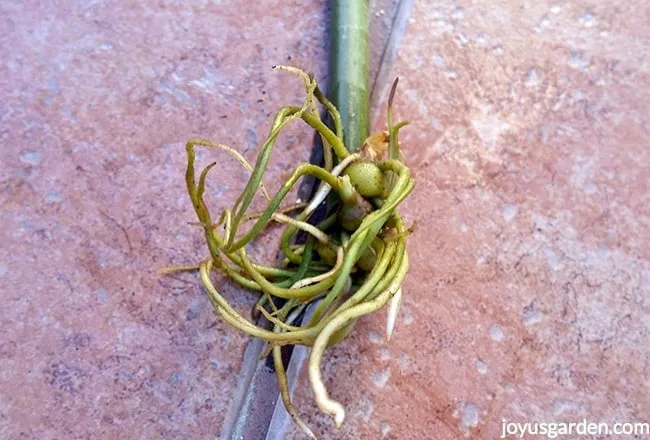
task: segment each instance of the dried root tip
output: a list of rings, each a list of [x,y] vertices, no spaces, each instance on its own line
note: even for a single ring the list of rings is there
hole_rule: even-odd
[[[379,161],[384,155],[388,149],[390,139],[388,131],[380,131],[371,134],[365,141],[361,149],[361,156],[372,161]]]
[[[401,302],[402,294],[402,288],[400,287],[391,299],[389,304],[387,320],[386,335],[386,341],[389,342],[392,336],[398,313]]]
[[[198,271],[200,267],[200,264],[194,264],[196,265],[178,266],[174,266],[157,269],[156,273],[160,275],[169,275],[178,273],[183,272],[194,271]]]
[[[399,76],[398,78],[397,76],[392,84],[388,100],[388,108],[392,107],[397,87],[399,80]]]

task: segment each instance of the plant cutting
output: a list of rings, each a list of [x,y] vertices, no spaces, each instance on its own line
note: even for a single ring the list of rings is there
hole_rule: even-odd
[[[283,345],[298,344],[311,347],[309,362],[309,381],[318,407],[333,418],[337,427],[344,421],[345,411],[342,405],[330,397],[322,379],[320,366],[325,350],[347,336],[359,318],[388,305],[387,340],[392,334],[402,293],[402,285],[408,269],[406,242],[409,231],[397,209],[415,186],[410,170],[403,162],[398,137],[400,129],[408,122],[394,123],[392,113],[397,80],[393,85],[387,102],[387,129],[367,136],[367,91],[340,86],[338,102],[347,110],[342,114],[320,89],[313,75],[291,66],[277,66],[273,69],[290,73],[301,79],[305,87],[305,98],[302,105],[282,107],[276,115],[253,165],[232,147],[202,139],[191,139],[186,143],[187,165],[185,178],[188,193],[210,254],[196,266],[166,269],[167,273],[182,270],[198,270],[201,281],[217,314],[233,328],[267,342],[267,353],[272,354],[282,400],[292,418],[310,438],[317,438],[301,419],[291,400],[281,350]],[[299,164],[275,194],[270,194],[264,184],[265,175],[279,135],[288,125],[300,122],[322,138],[323,166],[306,163]],[[218,211],[208,206],[205,197],[208,174],[216,165],[215,161],[200,171],[195,168],[196,148],[216,150],[231,154],[251,175],[234,205]],[[219,291],[213,280],[216,271],[258,296],[255,312],[263,315],[272,325],[271,329],[260,326],[235,309]],[[272,223],[284,226],[278,244],[284,258],[275,266],[262,265],[249,258],[246,247],[260,237]],[[298,203],[286,200],[292,189],[305,177],[315,178],[319,185],[311,199]],[[351,71],[352,81],[337,84],[355,84],[354,79],[367,83],[367,64],[364,71]],[[265,209],[253,213],[251,207],[255,197],[264,197]],[[300,323],[299,318],[310,304],[315,304],[315,311],[309,320]],[[358,11],[343,11],[342,15],[354,19]],[[320,108],[326,111],[330,124],[321,119]]]

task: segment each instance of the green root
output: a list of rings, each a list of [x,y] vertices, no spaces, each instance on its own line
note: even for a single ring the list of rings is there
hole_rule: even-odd
[[[409,232],[396,209],[413,190],[414,182],[409,169],[403,162],[398,139],[399,129],[407,123],[392,124],[392,105],[397,81],[390,93],[387,131],[370,135],[360,152],[352,154],[344,142],[341,118],[337,110],[323,95],[312,76],[296,68],[277,66],[278,70],[288,71],[299,76],[305,84],[306,96],[302,106],[286,106],[276,114],[269,135],[261,147],[255,164],[251,164],[233,148],[201,139],[192,139],[187,142],[187,190],[209,250],[209,257],[197,265],[163,269],[161,274],[198,269],[200,278],[217,313],[235,329],[268,342],[274,359],[282,399],[290,415],[310,438],[317,438],[300,418],[289,397],[286,374],[280,355],[280,347],[289,343],[312,347],[309,362],[309,381],[319,408],[333,417],[339,427],[346,414],[342,405],[329,397],[320,373],[320,365],[325,349],[347,336],[359,318],[389,304],[387,340],[392,334],[402,293],[402,284],[408,268],[406,241]],[[313,130],[323,139],[324,166],[301,163],[275,194],[270,194],[263,182],[269,161],[280,132],[291,123],[301,121]],[[208,173],[216,164],[210,164],[197,175],[195,168],[196,148],[214,149],[231,154],[251,175],[233,206],[222,210],[215,223],[204,197]],[[273,325],[272,330],[260,326],[235,310],[214,286],[212,271],[219,271],[236,283],[260,295],[252,316],[264,315]],[[273,221],[284,227],[279,246],[285,258],[278,267],[260,265],[250,260],[245,248],[259,237]],[[299,204],[285,199],[304,176],[316,178],[320,185],[312,199]],[[295,318],[307,304],[318,301],[310,322],[295,322]],[[265,200],[266,208],[260,212],[249,212],[256,193]],[[331,130],[320,118],[318,105],[325,108],[334,125]],[[314,215],[319,208],[326,210],[324,220],[315,223]]]

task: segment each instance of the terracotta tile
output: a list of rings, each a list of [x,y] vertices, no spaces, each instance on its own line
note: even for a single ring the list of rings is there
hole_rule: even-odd
[[[384,315],[361,320],[353,336],[329,352],[323,369],[331,396],[346,405],[349,416],[338,434],[329,418],[318,413],[305,379],[297,400],[306,419],[328,438],[450,439],[463,438],[489,439],[501,436],[501,421],[589,421],[620,422],[646,421],[650,405],[647,395],[649,315],[649,226],[647,141],[650,129],[644,118],[649,111],[650,77],[641,59],[650,49],[643,19],[649,8],[618,3],[596,7],[586,2],[527,4],[503,2],[487,6],[472,2],[436,3],[417,2],[400,48],[396,71],[400,78],[396,112],[413,123],[403,130],[403,145],[418,182],[403,211],[418,227],[410,242],[411,270],[405,288],[405,301],[392,343],[383,343]]]
[[[0,88],[2,97],[2,174],[0,269],[3,340],[0,351],[0,437],[9,438],[213,438],[218,434],[233,389],[246,339],[217,319],[194,274],[162,279],[154,270],[167,265],[194,263],[207,252],[198,229],[187,224],[195,219],[184,190],[184,141],[193,135],[235,145],[251,159],[270,126],[272,115],[281,105],[300,102],[302,83],[270,69],[273,64],[288,63],[308,67],[322,78],[326,60],[325,9],[323,3],[271,2],[191,5],[180,2],[166,5],[127,1],[118,4],[77,2],[50,6],[35,2],[3,4]],[[270,177],[285,177],[294,162],[308,159],[311,135],[296,128],[281,139]],[[246,175],[235,162],[217,155],[210,157],[221,161],[212,178],[213,203],[231,204]],[[224,291],[244,311],[250,307],[253,297],[225,286]],[[276,255],[270,247],[259,254]]]
[[[419,183],[403,212],[419,225],[410,246],[412,269],[400,318],[391,344],[383,344],[384,315],[363,319],[349,339],[328,352],[324,369],[331,395],[345,403],[349,416],[341,431],[315,409],[306,380],[297,395],[301,414],[327,438],[497,438],[504,418],[515,422],[581,420],[615,422],[644,420],[650,409],[647,397],[649,312],[647,150],[650,83],[643,57],[648,51],[647,6],[621,2],[598,5],[580,1],[572,3],[500,3],[484,6],[468,2],[416,4],[395,70],[401,79],[396,111],[413,122],[403,133],[403,144]],[[326,54],[324,4],[289,2],[154,5],[127,1],[109,5],[101,3],[49,6],[34,2],[2,6],[0,89],[4,110],[0,121],[2,192],[0,259],[3,340],[0,352],[0,433],[10,438],[214,438],[230,398],[246,339],[217,320],[194,275],[160,278],[152,270],[173,263],[191,263],[205,252],[199,233],[186,224],[194,219],[183,189],[184,141],[193,134],[236,145],[251,159],[278,106],[300,99],[300,86],[268,68],[282,61],[305,67],[324,77]],[[271,169],[280,178],[307,155],[311,137],[296,129],[285,137]],[[228,171],[225,158],[214,175],[214,204],[231,202],[245,173]],[[224,291],[245,311],[252,298],[224,285]],[[276,252],[270,247],[259,251],[260,258]]]

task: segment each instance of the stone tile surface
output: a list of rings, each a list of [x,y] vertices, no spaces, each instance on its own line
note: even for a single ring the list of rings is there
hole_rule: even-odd
[[[403,210],[418,226],[410,245],[412,268],[397,329],[390,344],[383,343],[384,314],[362,320],[351,337],[328,352],[324,369],[331,395],[346,404],[349,418],[339,432],[315,408],[306,380],[296,395],[302,416],[327,438],[498,439],[502,421],[648,421],[650,301],[648,154],[650,99],[648,7],[639,2],[577,2],[417,2],[395,66],[401,79],[396,112],[413,123],[403,131],[403,145],[419,184]],[[298,100],[300,86],[268,68],[282,61],[305,67],[324,78],[326,56],[324,2],[64,2],[51,7],[38,2],[4,2],[0,8],[1,43],[0,276],[2,339],[0,347],[0,438],[214,438],[224,417],[246,340],[216,318],[194,275],[159,278],[154,269],[174,263],[191,264],[205,252],[183,189],[184,141],[194,134],[235,145],[251,159],[278,106]],[[309,135],[297,129],[286,135],[270,169],[280,179],[308,155]],[[224,157],[213,179],[213,203],[231,203],[245,174]],[[253,299],[225,285],[223,290],[244,311]],[[260,249],[259,256],[273,256],[274,248]],[[286,438],[303,438],[293,429]]]
[[[300,102],[302,83],[270,69],[273,64],[288,63],[308,67],[322,78],[326,60],[326,14],[324,2],[119,2],[4,2],[0,7],[0,95],[2,148],[0,152],[0,293],[2,300],[0,358],[0,439],[216,438],[225,415],[247,339],[217,320],[195,274],[161,278],[154,270],[172,264],[190,264],[207,253],[197,228],[187,224],[195,219],[184,190],[184,140],[197,135],[233,145],[251,159],[269,127],[272,115],[281,105]],[[297,129],[282,138],[272,166],[272,175],[283,179],[294,163],[308,158],[312,136]],[[214,203],[231,204],[246,174],[231,159],[212,155],[220,161],[212,181]],[[243,311],[249,307],[253,297],[224,286],[224,290]]]
[[[648,140],[650,136],[650,91],[648,6],[635,2],[417,2],[399,50],[396,73],[400,78],[396,112],[413,123],[403,130],[403,147],[419,183],[403,212],[419,225],[410,242],[411,270],[405,289],[405,301],[391,344],[383,343],[384,315],[361,321],[352,337],[330,351],[324,369],[331,395],[346,405],[349,419],[333,438],[437,439],[493,439],[501,436],[501,421],[526,422],[594,421],[611,422],[649,421],[650,415],[649,381],[650,349],[650,230]],[[298,399],[307,420],[324,433],[335,432],[332,421],[316,412],[305,382]]]

